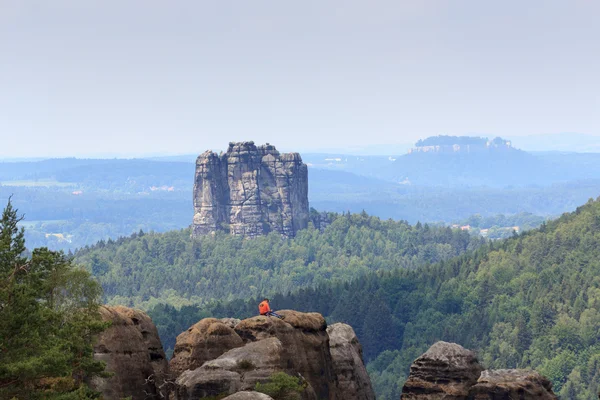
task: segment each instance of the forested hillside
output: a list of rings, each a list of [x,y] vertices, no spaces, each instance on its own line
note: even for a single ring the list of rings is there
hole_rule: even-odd
[[[534,368],[552,380],[556,392],[566,399],[597,399],[600,380],[600,201],[590,201],[575,212],[543,225],[539,229],[502,241],[492,242],[467,255],[418,269],[398,269],[367,274],[349,283],[322,285],[315,289],[300,290],[290,295],[273,296],[272,303],[278,309],[289,308],[316,311],[328,316],[330,322],[343,320],[354,327],[364,348],[371,375],[380,400],[397,400],[412,361],[437,340],[456,342],[476,350],[487,368]],[[202,309],[187,307],[179,311],[161,305],[151,311],[168,346],[171,326],[184,326],[196,318],[207,315],[244,317],[255,313],[257,299],[220,304],[213,304]]]
[[[314,228],[303,230],[293,239],[284,239],[276,233],[250,240],[225,234],[210,235],[194,240],[190,238],[190,230],[173,231],[162,234],[138,234],[115,241],[100,242],[95,246],[83,249],[76,253],[76,261],[87,266],[102,284],[106,300],[110,303],[147,307],[151,304],[162,302],[177,305],[200,303],[214,299],[227,300],[294,291],[306,287],[312,287],[325,282],[346,281],[371,271],[387,271],[397,268],[413,269],[424,264],[452,258],[483,243],[483,239],[472,237],[466,232],[418,224],[414,227],[404,222],[386,221],[363,214],[328,215],[332,223],[322,232]]]

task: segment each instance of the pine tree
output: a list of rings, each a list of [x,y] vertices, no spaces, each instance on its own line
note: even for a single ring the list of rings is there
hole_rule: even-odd
[[[93,360],[92,338],[105,328],[97,309],[101,292],[98,284],[91,279],[88,273],[73,266],[72,261],[61,253],[53,252],[45,248],[35,249],[29,258],[25,257],[24,229],[17,227],[21,220],[9,199],[0,221],[0,398],[53,399],[86,398],[91,393],[83,382],[84,378],[101,373],[104,365]]]

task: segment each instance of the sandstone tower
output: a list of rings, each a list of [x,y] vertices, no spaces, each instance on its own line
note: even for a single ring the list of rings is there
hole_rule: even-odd
[[[254,142],[231,142],[226,153],[217,154],[211,151],[206,151],[197,158],[194,189],[194,205],[193,236],[215,233],[220,230],[236,235],[254,237],[274,231],[288,237],[293,237],[297,231],[307,227],[309,217],[308,200],[308,170],[298,153],[281,154],[271,144],[256,147]]]

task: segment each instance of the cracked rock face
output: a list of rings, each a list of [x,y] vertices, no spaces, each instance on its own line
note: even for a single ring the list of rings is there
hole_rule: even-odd
[[[309,220],[308,197],[308,170],[298,153],[280,154],[273,145],[255,146],[254,142],[230,143],[227,152],[218,155],[210,150],[197,157],[194,190],[194,207],[193,232],[194,236],[210,234],[220,231],[226,231],[232,234],[253,237],[267,234],[273,230],[287,237],[293,237],[298,230],[306,228]]]
[[[327,327],[327,332],[330,339],[330,350],[333,363],[333,368],[338,381],[338,393],[341,398],[347,400],[375,400],[375,396],[371,384],[369,376],[363,362],[362,353],[362,348],[352,327],[346,324],[341,323],[337,323]]]
[[[110,327],[100,334],[94,347],[94,358],[106,363],[106,371],[114,375],[108,378],[95,377],[89,382],[92,388],[102,393],[104,399],[115,400],[131,396],[132,400],[161,399],[168,395],[168,385],[164,384],[168,374],[168,364],[155,326],[149,316],[142,311],[120,306],[112,307],[104,306],[99,309],[103,320],[111,323]]]

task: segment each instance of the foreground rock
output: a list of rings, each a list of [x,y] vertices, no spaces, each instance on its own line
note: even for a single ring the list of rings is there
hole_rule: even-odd
[[[244,346],[231,349],[213,360],[207,361],[199,368],[185,370],[176,381],[176,399],[187,400],[253,389],[257,382],[267,382],[275,372],[285,372],[293,376],[299,376],[306,382],[306,388],[303,394],[303,399],[341,399],[337,394],[337,380],[334,372],[325,320],[320,314],[284,310],[279,312],[285,316],[285,320],[269,317],[259,316],[243,320],[235,326],[235,332],[244,343]]]
[[[254,142],[230,143],[227,152],[218,155],[212,151],[208,151],[199,156],[196,163],[194,190],[194,207],[193,232],[195,236],[215,233],[221,229],[232,234],[252,237],[266,234],[273,231],[288,237],[294,236],[298,230],[306,228],[309,220],[308,197],[308,170],[298,153],[280,154],[273,145],[255,146]]]
[[[206,361],[214,359],[231,349],[245,345],[243,341],[233,329],[235,325],[235,320],[228,320],[224,321],[212,318],[208,318],[200,321],[178,336],[174,350],[173,356],[170,362],[170,371],[174,378],[178,377],[183,371],[196,369],[202,366]]]
[[[483,369],[479,363],[474,353],[457,344],[444,342],[437,342],[425,353],[415,360],[410,369],[410,375],[402,390],[402,399],[449,399],[466,399],[470,389],[477,381]]]
[[[412,364],[409,377],[403,388],[401,399],[408,400],[436,400],[440,399],[471,400],[495,400],[504,399],[533,400],[557,400],[552,390],[550,382],[536,372],[525,370],[483,370],[474,353],[454,343],[438,342]]]
[[[355,400],[375,400],[374,394],[369,376],[363,362],[362,353],[362,348],[352,327],[346,324],[337,323],[327,327],[330,343],[330,350],[333,362],[333,369],[338,381],[338,394],[342,399]]]
[[[328,328],[324,318],[319,313],[303,313],[290,310],[277,311],[284,316],[284,321],[273,317],[258,316],[232,323],[234,334],[229,331],[221,336],[226,346],[218,345],[220,349],[235,344],[232,348],[211,360],[205,361],[200,367],[189,368],[181,373],[175,383],[175,397],[179,400],[189,400],[212,396],[219,396],[253,390],[257,382],[266,383],[275,373],[282,372],[299,378],[305,388],[301,398],[308,400],[375,400],[374,394],[362,360],[362,349],[351,326],[343,324],[335,324]],[[180,345],[192,343],[186,354],[207,354],[204,348],[207,339],[217,344],[219,336],[209,336],[204,333],[200,336],[202,340],[190,341],[188,335],[181,334],[177,339],[176,350]],[[209,327],[220,322],[214,319],[205,319],[189,329],[207,332]],[[232,337],[236,336],[244,343],[239,347]],[[260,396],[254,392],[243,396]],[[199,347],[203,351],[195,351],[194,346]],[[219,327],[219,332],[226,332],[223,328]]]
[[[125,398],[131,396],[132,400],[161,399],[168,395],[168,385],[165,383],[168,375],[168,364],[155,326],[149,316],[141,311],[119,306],[114,307],[101,307],[100,312],[104,321],[110,322],[111,326],[100,335],[94,347],[94,358],[107,363],[106,371],[114,375],[108,378],[95,377],[89,382],[92,388],[102,393],[104,399],[108,400]]]
[[[477,399],[527,399],[554,400],[557,398],[552,391],[552,385],[550,381],[535,371],[527,370],[505,370],[487,370],[482,373],[476,385],[471,388],[470,394],[470,398]]]

